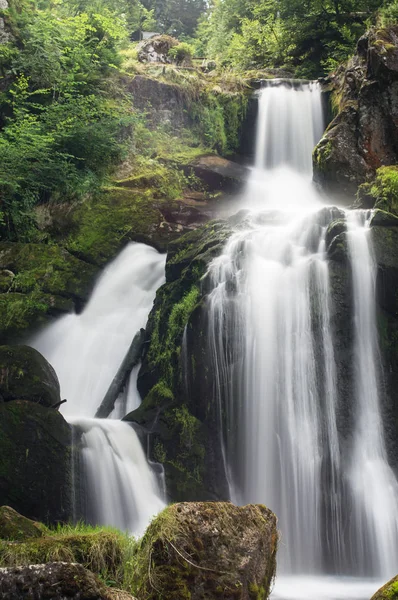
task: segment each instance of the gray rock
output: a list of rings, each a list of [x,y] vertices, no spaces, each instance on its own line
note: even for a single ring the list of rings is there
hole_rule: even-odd
[[[92,573],[79,564],[60,562],[53,562],[45,564],[13,567],[0,569],[0,595],[3,600],[41,600],[45,598],[53,600],[112,600],[117,598],[125,600],[134,600],[132,596],[127,593],[113,591],[107,587]]]

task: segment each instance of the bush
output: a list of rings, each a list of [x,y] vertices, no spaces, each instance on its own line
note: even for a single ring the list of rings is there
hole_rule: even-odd
[[[188,43],[184,42],[180,42],[177,46],[171,47],[167,55],[178,65],[189,65],[192,63],[193,49]]]

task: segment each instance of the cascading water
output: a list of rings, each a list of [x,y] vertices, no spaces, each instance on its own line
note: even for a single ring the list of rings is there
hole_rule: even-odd
[[[380,407],[379,383],[381,370],[377,342],[375,292],[375,265],[369,240],[369,220],[366,214],[357,211],[351,213],[347,219],[349,227],[348,242],[352,268],[355,314],[355,392],[358,399],[352,458],[350,466],[350,480],[354,505],[352,527],[356,548],[358,567],[365,574],[372,571],[388,576],[394,574],[398,567],[398,482],[388,463]]]
[[[279,553],[279,574],[274,595],[279,598],[368,598],[378,584],[329,577],[325,574],[388,578],[394,575],[398,563],[397,482],[387,462],[378,397],[377,350],[374,295],[374,271],[365,228],[357,223],[355,213],[348,218],[350,257],[353,275],[355,332],[354,361],[356,365],[355,422],[352,451],[339,441],[337,412],[339,393],[331,317],[332,303],[329,268],[325,250],[325,236],[328,225],[337,217],[344,217],[344,211],[323,205],[311,184],[311,152],[322,131],[320,91],[316,84],[266,86],[260,93],[255,165],[243,202],[254,211],[244,218],[227,244],[223,254],[212,262],[209,272],[211,291],[208,297],[209,345],[215,372],[215,393],[223,419],[224,453],[232,499],[239,503],[264,502],[277,513],[281,534]]]
[[[93,418],[122,362],[137,331],[144,327],[158,287],[164,282],[165,257],[144,244],[129,244],[105,270],[97,283],[90,299],[81,315],[69,314],[48,327],[32,341],[31,345],[41,352],[55,369],[59,377],[62,396],[68,400],[62,407],[62,412],[77,431],[81,432],[82,462],[85,485],[86,518],[95,523],[112,525],[137,534],[142,533],[152,516],[161,510],[164,504],[155,474],[148,464],[137,434],[131,426],[117,419],[138,406],[140,401],[136,387],[138,367],[133,370],[125,391],[118,400],[111,420]]]

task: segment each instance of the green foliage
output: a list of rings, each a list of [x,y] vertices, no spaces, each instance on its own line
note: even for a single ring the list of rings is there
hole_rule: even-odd
[[[185,42],[181,42],[176,46],[170,48],[168,55],[178,65],[186,64],[190,64],[192,57],[193,53],[193,49],[191,45]]]
[[[398,4],[397,0],[395,0],[390,3],[387,2],[383,7],[380,12],[380,21],[383,27],[394,25],[398,24]]]
[[[119,61],[119,45],[127,33],[122,19],[104,8],[101,14],[94,12],[70,15],[63,6],[38,8],[34,5],[22,6],[19,11],[9,11],[9,17],[17,34],[15,45],[9,44],[0,50],[0,70],[9,76],[9,84],[1,96],[4,125],[0,135],[0,236],[10,239],[28,240],[34,235],[35,223],[32,210],[36,204],[50,200],[54,201],[77,200],[85,196],[101,184],[114,164],[123,158],[127,145],[126,134],[130,126],[129,108],[123,102],[115,103],[110,94],[100,87]]]
[[[148,9],[152,10],[156,21],[156,27],[157,31],[178,37],[182,40],[193,35],[199,18],[205,9],[206,5],[205,0],[142,0],[143,5]]]
[[[242,69],[283,67],[295,71],[295,76],[313,78],[324,74],[348,57],[355,47],[355,43],[371,20],[376,18],[376,14],[383,0],[373,0],[369,3],[364,0],[310,0],[304,3],[298,0],[213,0],[206,14],[200,21],[197,32],[197,51],[217,60],[219,64]],[[384,9],[385,19],[391,21],[395,19],[394,2]]]

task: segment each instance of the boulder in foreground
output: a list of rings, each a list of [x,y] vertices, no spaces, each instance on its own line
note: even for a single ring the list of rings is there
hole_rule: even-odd
[[[203,600],[213,598],[228,600],[261,600],[268,597],[276,566],[276,554],[278,538],[275,515],[263,505],[249,505],[239,508],[228,502],[188,502],[175,504],[165,509],[149,526],[136,551],[138,589],[135,593],[140,600],[154,600],[160,597],[164,600]]]
[[[4,600],[41,600],[45,598],[53,600],[134,600],[128,593],[114,590],[105,586],[95,575],[78,564],[58,562],[39,565],[33,565],[0,569],[0,597]]]
[[[42,537],[48,530],[43,524],[29,519],[21,515],[11,507],[7,506],[0,506],[0,539],[6,540],[21,541],[26,539]]]
[[[376,592],[373,596],[371,600],[398,600],[398,575],[392,579]]]

